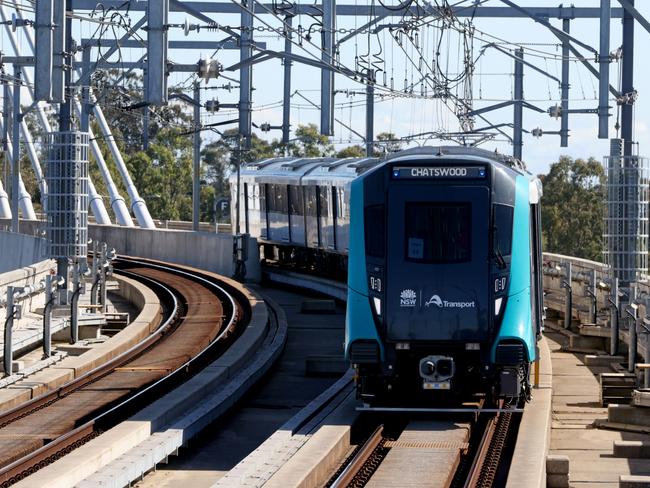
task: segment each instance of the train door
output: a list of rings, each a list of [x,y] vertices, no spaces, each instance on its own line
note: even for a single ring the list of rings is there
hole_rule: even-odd
[[[388,241],[386,313],[387,338],[396,341],[442,341],[446,340],[479,342],[488,339],[489,295],[489,189],[485,186],[462,186],[414,185],[407,182],[392,182],[388,192]]]
[[[534,331],[537,336],[541,335],[543,324],[543,289],[541,231],[541,210],[539,204],[532,204],[530,214],[530,241],[532,249],[531,256],[531,296],[533,316],[533,323]]]
[[[334,249],[334,231],[332,223],[332,196],[329,187],[325,186],[318,186],[319,216],[319,223],[321,246],[325,249]]]
[[[317,187],[313,185],[304,186],[305,206],[306,215],[305,219],[307,242],[307,247],[316,248],[320,246],[320,236],[318,212],[318,198]]]
[[[290,239],[293,244],[297,244],[301,246],[305,246],[305,230],[304,226],[305,220],[303,214],[303,199],[302,188],[297,185],[289,185],[289,208],[290,230]]]
[[[339,214],[338,189],[336,186],[332,186],[331,190],[332,208],[332,225],[333,249],[338,249],[338,226]]]
[[[287,185],[275,184],[268,185],[269,192],[267,195],[267,203],[269,227],[269,240],[277,242],[289,242],[288,204]]]
[[[268,195],[268,184],[262,184],[260,187],[260,209],[261,229],[260,234],[263,239],[270,239],[269,226],[269,220],[267,207]]]
[[[337,208],[338,212],[337,218],[336,235],[337,250],[341,252],[347,253],[349,249],[349,208],[346,194],[347,196],[349,193],[349,186],[347,186],[348,190],[347,192],[345,187],[338,187],[338,198],[337,200],[338,204]]]
[[[249,192],[248,183],[244,183],[243,188],[244,215],[245,229],[245,233],[250,234],[249,213]]]

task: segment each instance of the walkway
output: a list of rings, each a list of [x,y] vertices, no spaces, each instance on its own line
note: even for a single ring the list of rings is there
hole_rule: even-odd
[[[577,488],[619,488],[619,475],[632,474],[650,474],[650,460],[615,458],[612,454],[614,440],[649,440],[650,436],[643,434],[614,431],[593,428],[594,419],[607,419],[607,409],[600,407],[598,373],[611,372],[610,367],[600,366],[585,366],[583,362],[584,354],[564,352],[560,350],[562,344],[568,344],[568,338],[558,333],[550,332],[547,328],[546,336],[551,352],[553,371],[553,405],[551,442],[549,454],[569,456],[570,464],[570,486]]]

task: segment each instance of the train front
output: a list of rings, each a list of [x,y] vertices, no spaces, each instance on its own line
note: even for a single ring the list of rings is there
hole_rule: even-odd
[[[417,154],[395,158],[353,182],[351,192],[351,230],[348,279],[349,291],[346,331],[346,354],[357,368],[359,395],[367,402],[395,399],[402,403],[407,397],[448,398],[454,393],[483,392],[494,395],[505,394],[499,388],[512,390],[506,394],[518,395],[523,372],[518,370],[530,360],[525,344],[531,336],[502,337],[499,332],[509,289],[517,175],[510,169],[489,159],[456,155],[423,155]],[[530,315],[522,326],[530,328]],[[530,287],[527,296],[530,311]]]

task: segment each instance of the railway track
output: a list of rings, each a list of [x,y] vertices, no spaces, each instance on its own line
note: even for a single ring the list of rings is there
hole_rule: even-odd
[[[214,280],[173,267],[143,260],[123,259],[116,263],[118,271],[143,282],[157,293],[163,307],[163,317],[153,327],[153,332],[138,344],[113,359],[66,384],[15,408],[0,414],[0,483],[5,487],[27,476],[93,438],[183,381],[228,347],[250,315],[250,310],[242,296],[235,290]]]
[[[325,486],[329,488],[350,488],[396,486],[401,482],[418,487],[417,480],[409,478],[409,471],[421,471],[418,477],[427,482],[421,486],[440,488],[488,488],[504,485],[507,469],[509,448],[518,423],[512,421],[513,413],[505,412],[501,404],[497,410],[479,414],[474,422],[448,420],[412,420],[403,429],[392,427],[387,428],[383,423],[376,427],[363,443],[356,448]],[[406,450],[408,454],[398,453],[389,458],[395,450]]]

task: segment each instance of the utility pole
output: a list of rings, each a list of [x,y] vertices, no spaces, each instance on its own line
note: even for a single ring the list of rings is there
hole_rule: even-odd
[[[609,108],[608,99],[609,101],[609,68],[610,32],[611,10],[611,0],[600,0],[600,26],[599,67],[599,95],[598,118],[599,123],[598,138],[603,139],[608,138]]]
[[[244,139],[244,148],[249,150],[251,146],[252,116],[252,65],[245,63],[240,70],[240,90],[239,113],[239,132]],[[245,0],[242,2],[241,19],[242,29],[240,39],[240,62],[246,62],[252,55],[253,17],[249,11],[251,0]]]
[[[333,135],[334,90],[334,71],[330,68],[324,68],[321,68],[321,122],[320,133],[326,135]],[[336,27],[336,0],[323,0],[322,5],[322,54],[321,59],[323,63],[329,66],[334,66],[334,31]]]
[[[61,133],[70,132],[72,129],[72,105],[71,94],[69,90],[71,85],[71,69],[63,69],[63,84],[62,91],[64,97],[59,109],[59,136],[64,140]],[[64,51],[62,57],[54,56],[55,64],[59,58],[62,65],[71,67],[73,59],[72,48],[73,48],[72,35],[72,16],[70,15],[64,15],[64,42],[63,40]],[[57,259],[57,275],[64,278],[64,283],[59,287],[60,292],[61,304],[67,304],[68,300],[67,294],[69,279],[69,259],[60,255]],[[62,226],[62,208],[57,208],[58,212],[54,215],[53,220],[55,226]],[[65,7],[65,12],[72,14],[72,10],[68,1],[64,1]],[[61,158],[62,154],[55,157]]]
[[[561,147],[568,147],[569,129],[569,100],[570,78],[570,67],[569,58],[570,54],[569,45],[569,40],[565,37],[562,41],[562,53],[561,76],[561,115],[560,144]],[[562,22],[563,30],[566,34],[570,34],[570,19],[566,18]]]
[[[291,96],[291,80],[292,62],[290,58],[286,56],[283,58],[284,68],[284,79],[283,102],[282,142],[285,147],[288,145],[290,136],[290,120],[291,110],[290,106]],[[291,30],[293,17],[289,14],[285,19],[286,28],[285,32],[284,53],[290,55],[292,51]]]
[[[19,233],[19,202],[20,170],[20,133],[21,111],[20,104],[21,82],[21,66],[15,63],[14,68],[13,112],[12,135],[12,165],[11,169],[12,177],[11,200],[12,224],[12,232]]]
[[[366,157],[372,157],[373,153],[374,129],[374,85],[375,77],[374,72],[370,71],[368,81],[366,85]]]
[[[629,163],[628,158],[633,155],[633,119],[634,99],[633,95],[634,89],[634,27],[635,21],[632,15],[626,9],[623,18],[622,68],[622,96],[627,98],[622,102],[621,113],[621,135],[624,145],[624,150],[625,164]],[[631,5],[634,6],[634,0],[628,0]]]
[[[200,131],[201,127],[201,122],[200,117],[201,111],[200,84],[198,81],[194,83],[194,100],[193,111],[194,123],[193,146],[193,187],[192,191],[193,207],[193,230],[198,232],[200,225],[200,161],[201,139]]]
[[[515,52],[514,81],[514,117],[513,140],[513,156],[517,159],[522,160],[523,136],[523,63],[524,53],[523,48],[519,48]]]
[[[142,110],[143,110],[143,150],[147,151],[149,147],[149,123],[150,119],[149,114],[150,116],[149,106],[145,105]],[[147,90],[148,88],[148,83],[145,83],[143,88],[145,100],[148,100]]]

